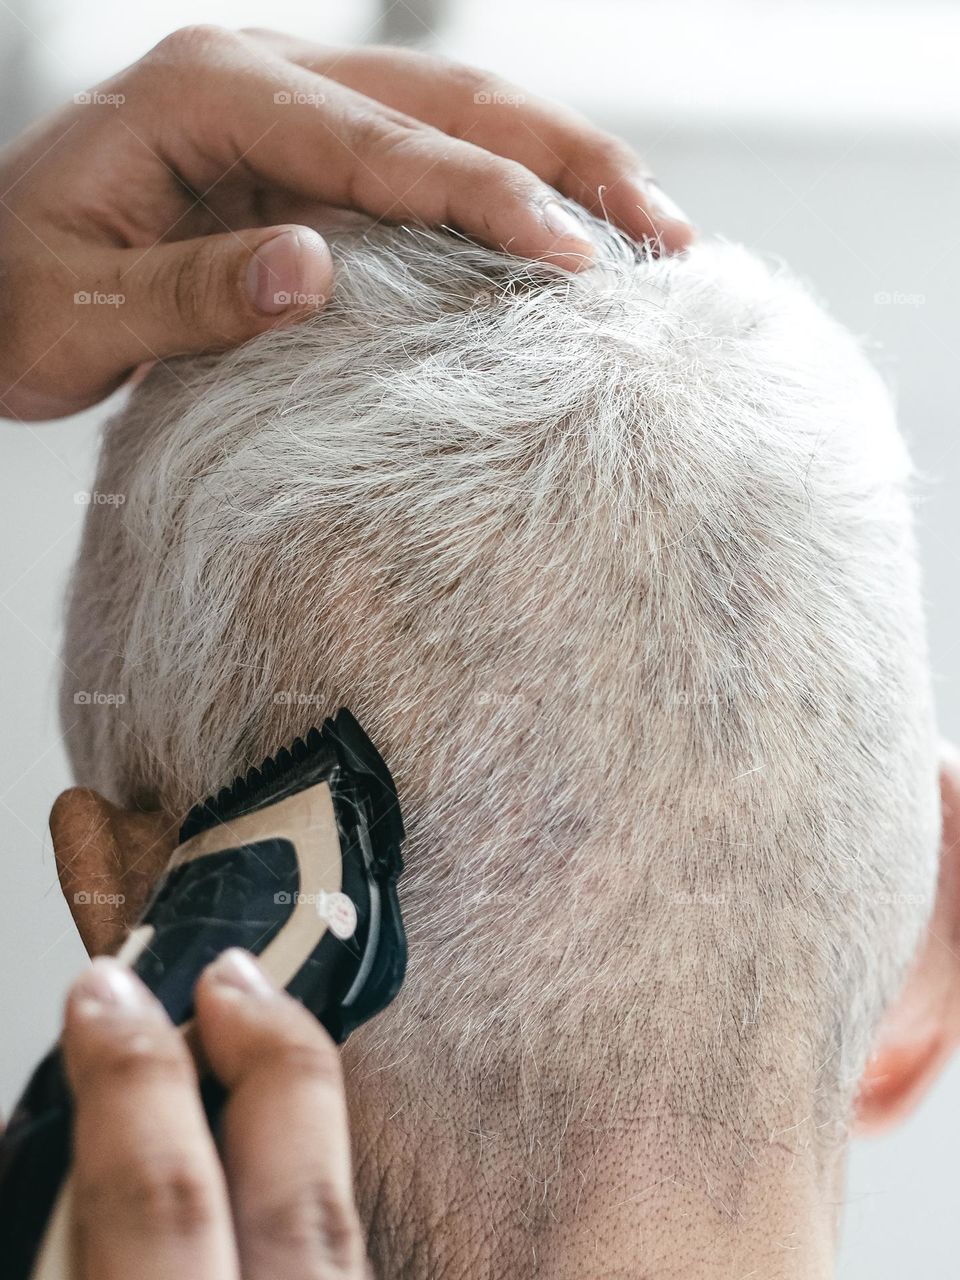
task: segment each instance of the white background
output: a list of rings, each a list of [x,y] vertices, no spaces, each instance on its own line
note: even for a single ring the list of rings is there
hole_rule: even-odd
[[[135,15],[128,0],[0,0],[0,132],[8,135],[37,110],[97,82],[175,26],[195,21],[278,26],[326,41],[421,35],[428,43],[579,106],[641,147],[665,186],[705,230],[745,242],[796,267],[840,318],[868,340],[898,395],[902,420],[927,483],[920,518],[939,706],[943,731],[960,738],[960,615],[955,604],[960,526],[957,338],[960,333],[960,75],[960,14],[951,3],[722,3],[629,3],[625,0],[468,0],[393,6],[384,19],[373,0],[306,5],[293,0],[143,4]],[[73,495],[90,487],[99,413],[68,422],[32,427],[4,425],[0,489],[0,858],[0,970],[6,975],[0,1047],[0,1104],[8,1109],[27,1071],[55,1034],[60,994],[84,959],[57,886],[46,821],[52,799],[69,781],[54,714],[61,598],[83,511]],[[914,1119],[889,1138],[854,1146],[840,1275],[846,1280],[900,1280],[906,1273],[936,1280],[957,1276],[960,1253],[960,1069],[955,1065]]]

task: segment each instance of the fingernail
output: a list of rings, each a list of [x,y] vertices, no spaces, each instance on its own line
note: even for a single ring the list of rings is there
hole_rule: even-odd
[[[252,305],[263,314],[276,315],[293,308],[302,309],[322,307],[327,301],[322,289],[327,277],[327,248],[321,236],[307,228],[297,228],[282,232],[261,245],[252,256],[247,269],[246,290]]]
[[[222,953],[206,970],[210,980],[221,986],[261,999],[274,996],[277,991],[249,953],[239,948],[230,948]]]
[[[680,222],[690,226],[691,220],[675,201],[654,181],[648,180],[644,183],[647,202],[651,212],[659,220],[663,220]]]
[[[574,213],[555,200],[551,200],[544,205],[541,212],[544,224],[553,234],[562,239],[576,239],[592,253],[592,239],[586,226]]]
[[[111,957],[96,957],[89,968],[71,988],[70,999],[73,1008],[82,1014],[98,1015],[103,1014],[142,1015],[152,1010],[153,1002],[146,988],[132,974],[128,968]]]

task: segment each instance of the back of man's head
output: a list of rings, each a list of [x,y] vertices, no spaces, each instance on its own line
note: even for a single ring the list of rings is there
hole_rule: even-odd
[[[703,246],[678,259],[650,259],[596,223],[604,265],[576,276],[506,257],[435,232],[352,226],[330,234],[339,266],[336,293],[323,315],[222,356],[157,368],[107,432],[96,490],[126,499],[92,506],[72,597],[66,646],[65,722],[78,777],[123,802],[162,807],[173,815],[335,709],[348,704],[383,751],[398,780],[410,835],[403,895],[412,959],[399,1002],[349,1045],[362,1197],[387,1274],[441,1275],[435,1223],[453,1206],[539,1261],[516,1274],[546,1273],[554,1224],[573,1217],[571,1187],[618,1183],[636,1218],[650,1187],[702,1184],[735,1201],[777,1150],[814,1163],[840,1140],[875,1027],[916,945],[933,887],[937,830],[936,777],[925,646],[907,493],[908,463],[884,391],[851,340],[790,280],[735,247]],[[124,694],[122,705],[74,705],[77,687]]]

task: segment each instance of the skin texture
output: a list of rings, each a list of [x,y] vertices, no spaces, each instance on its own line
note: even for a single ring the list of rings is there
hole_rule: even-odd
[[[155,1008],[137,1001],[115,971],[98,965],[68,1006],[64,1044],[78,1106],[76,1227],[85,1274],[166,1276],[357,1275],[364,1268],[360,1224],[378,1220],[378,1270],[395,1276],[394,1253],[406,1259],[404,1275],[494,1276],[673,1275],[728,1280],[755,1272],[776,1280],[830,1275],[841,1157],[813,1160],[810,1145],[765,1142],[763,1157],[703,1191],[678,1119],[665,1141],[663,1117],[643,1113],[643,1078],[617,1078],[618,1097],[583,1091],[576,1111],[559,1105],[534,1152],[524,1147],[524,1116],[507,1093],[478,1133],[444,1080],[398,1062],[380,1065],[400,1078],[380,1091],[353,1043],[344,1055],[359,1204],[353,1206],[343,1086],[312,1023],[279,996],[258,993],[247,972],[241,996],[224,996],[215,979],[204,979],[198,994],[199,1047],[232,1094],[220,1163],[198,1113],[192,1069],[183,1044]],[[574,270],[590,265],[590,244],[551,228],[544,200],[553,186],[643,237],[651,232],[631,220],[647,217],[664,248],[678,247],[688,232],[656,231],[648,189],[610,181],[537,128],[503,129],[507,92],[470,79],[452,111],[430,120],[436,64],[406,66],[407,98],[380,99],[381,118],[355,112],[356,96],[380,88],[382,65],[358,55],[342,80],[323,54],[268,35],[228,36],[203,29],[180,34],[101,92],[144,112],[138,145],[117,142],[133,115],[62,117],[50,134],[38,129],[5,157],[21,211],[6,200],[3,212],[23,248],[37,229],[28,200],[45,194],[57,267],[41,274],[32,246],[8,265],[12,298],[34,297],[11,341],[35,340],[49,314],[63,318],[64,263],[125,299],[114,307],[89,305],[90,323],[59,334],[51,347],[30,351],[11,387],[34,413],[69,387],[87,404],[143,358],[228,345],[293,317],[302,304],[278,313],[278,294],[292,291],[321,307],[332,277],[326,249],[289,216],[294,199],[357,207],[379,218],[449,222],[479,240]],[[168,853],[169,820],[115,808],[88,790],[62,799],[53,820],[61,877],[91,949],[115,946]],[[864,1091],[875,1119],[913,1100],[957,1037],[955,947],[926,948],[905,999],[886,1027]],[[86,191],[83,202],[64,211],[49,158],[62,142],[76,164],[66,189]],[[956,936],[955,876],[945,871],[935,923],[948,939]],[[93,166],[93,153],[124,158],[123,201],[103,203],[119,180]],[[268,120],[287,146],[262,147]],[[209,120],[230,119],[230,138],[211,134]],[[485,128],[491,131],[479,161],[471,149]],[[139,153],[145,136],[164,171]],[[242,84],[237,111],[218,111],[229,86],[231,108]],[[710,1132],[717,1148],[730,1140],[722,1125]],[[157,208],[173,219],[161,229],[151,221]],[[508,169],[489,168],[501,146]],[[123,911],[96,905],[123,896]],[[552,815],[556,835],[563,835],[563,811]],[[131,290],[119,288],[121,260]]]
[[[93,508],[73,590],[63,707],[76,775],[124,805],[163,808],[172,816],[341,702],[355,707],[394,770],[410,834],[402,892],[412,957],[401,998],[349,1042],[345,1053],[360,1212],[375,1265],[383,1276],[713,1275],[817,1276],[830,1268],[841,1131],[877,1025],[919,943],[934,885],[937,846],[936,759],[903,483],[906,468],[886,394],[845,337],[810,301],[740,251],[707,245],[655,262],[595,222],[604,266],[578,275],[530,265],[430,231],[322,229],[341,261],[336,306],[314,321],[272,333],[223,359],[156,370],[105,441],[97,489],[127,501]],[[115,707],[76,697],[81,689],[123,693]]]
[[[68,1002],[64,1045],[79,1103],[78,1160],[89,1190],[82,1197],[80,1234],[98,1267],[82,1275],[121,1276],[130,1232],[149,1238],[156,1267],[147,1280],[167,1280],[188,1270],[203,1280],[233,1280],[238,1249],[251,1277],[273,1275],[283,1248],[313,1251],[279,1275],[363,1277],[354,1195],[362,1225],[377,1215],[384,1236],[408,1262],[401,1280],[437,1275],[481,1278],[533,1274],[560,1280],[588,1275],[736,1280],[754,1272],[774,1280],[810,1280],[830,1276],[842,1195],[843,1149],[819,1163],[787,1135],[744,1174],[704,1196],[684,1164],[682,1133],[672,1142],[629,1101],[562,1117],[554,1148],[542,1151],[540,1174],[516,1155],[523,1147],[509,1097],[481,1133],[433,1080],[406,1074],[402,1059],[378,1088],[353,1040],[339,1056],[315,1022],[282,996],[224,990],[207,974],[197,990],[201,1046],[232,1093],[220,1174],[195,1102],[192,1069],[180,1040],[150,1002],[133,1016],[90,1006],[83,980]],[[910,1113],[960,1040],[960,769],[954,749],[945,746],[941,777],[943,828],[939,890],[930,926],[903,993],[886,1016],[857,1101],[860,1130],[880,1130]],[[156,879],[174,845],[169,819],[119,808],[89,789],[74,788],[59,797],[50,819],[61,883],[90,952],[116,947],[139,911],[139,889]],[[426,1150],[432,1167],[450,1170],[443,1204],[420,1197],[416,1167]],[[242,1209],[237,1220],[260,1227],[231,1241],[220,1216],[227,1193]],[[506,1196],[516,1208],[513,1228],[493,1236],[482,1225],[501,1213]],[[115,1104],[118,1079],[142,1094],[143,1111]],[[150,1192],[146,1217],[125,1191],[130,1176]],[[173,1122],[139,1129],[140,1117],[170,1110]],[[390,1255],[372,1258],[377,1275],[397,1277]],[[102,900],[120,892],[129,896],[118,912]],[[341,1262],[329,1262],[331,1222]],[[349,1114],[354,1173],[351,1179],[345,1115]],[[624,1198],[623,1187],[636,1185],[640,1171],[643,1193]]]
[[[229,1092],[218,1152],[209,1133],[198,1096],[196,1070],[183,1038],[139,979],[111,960],[99,959],[71,990],[66,1010],[62,1049],[75,1103],[73,1193],[76,1280],[117,1280],[135,1273],[141,1280],[167,1280],[186,1274],[201,1280],[260,1280],[275,1276],[360,1280],[369,1274],[352,1193],[349,1145],[339,1055],[323,1029],[301,1006],[274,987],[247,953],[227,951],[202,975],[196,990],[196,1033],[202,1055]]]
[[[333,261],[322,237],[297,221],[323,205],[359,210],[380,219],[449,226],[484,244],[579,271],[591,264],[590,234],[554,200],[558,191],[664,252],[680,251],[691,242],[693,230],[653,183],[633,150],[570,111],[532,97],[488,74],[413,51],[373,48],[359,51],[313,46],[276,33],[197,27],[175,32],[131,67],[30,129],[0,154],[0,414],[23,420],[63,416],[95,403],[124,381],[136,365],[178,354],[222,350],[321,308],[335,286]]]
[[[577,271],[591,265],[590,235],[552,199],[559,190],[664,252],[683,250],[693,233],[627,147],[559,108],[533,99],[481,72],[405,51],[319,49],[274,34],[195,28],[175,33],[129,70],[25,133],[0,154],[0,414],[31,420],[68,414],[101,400],[142,363],[177,354],[223,349],[323,306],[333,284],[333,261],[320,235],[290,218],[320,204],[359,209],[378,218],[447,225],[490,245]],[[74,1171],[78,1280],[129,1275],[158,1280],[187,1273],[203,1280],[274,1276],[357,1278],[367,1273],[352,1189],[345,1105],[338,1056],[322,1029],[242,958],[229,954],[201,979],[196,993],[197,1050],[230,1091],[219,1160],[199,1108],[194,1065],[183,1041],[141,983],[106,959],[76,983],[67,1004],[62,1045],[76,1104]],[[62,797],[51,816],[63,888],[91,954],[115,950],[170,853],[174,827],[161,815],[122,811],[87,790]]]

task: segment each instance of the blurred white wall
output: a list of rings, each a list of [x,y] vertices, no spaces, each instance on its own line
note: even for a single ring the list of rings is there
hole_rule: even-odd
[[[843,321],[865,337],[898,394],[902,421],[926,481],[919,519],[942,728],[960,739],[960,608],[953,599],[960,549],[960,447],[955,350],[958,336],[960,189],[960,10],[950,3],[771,3],[629,3],[625,0],[461,0],[431,38],[436,46],[579,106],[641,147],[667,189],[705,230],[743,241],[794,266]],[[60,599],[83,510],[73,496],[90,486],[98,413],[79,420],[34,428],[6,426],[0,482],[4,535],[0,549],[0,709],[0,844],[6,872],[0,903],[0,944],[6,1036],[0,1042],[0,1105],[9,1106],[27,1069],[55,1033],[59,997],[84,958],[59,895],[45,822],[51,799],[68,781],[54,714]],[[122,0],[25,1],[0,5],[0,127],[9,133],[41,102],[65,98],[133,58],[171,27],[196,20],[285,27],[332,42],[363,38],[384,28],[374,0],[330,2],[322,9],[293,0],[144,4],[136,13]],[[960,1067],[954,1067],[915,1119],[887,1139],[854,1146],[841,1280],[897,1280],[911,1272],[935,1280],[956,1277],[960,1250],[960,1185],[953,1156],[960,1147]],[[387,22],[407,32],[417,29],[432,7],[400,4]],[[12,83],[2,68],[17,68],[16,103],[2,105]]]

